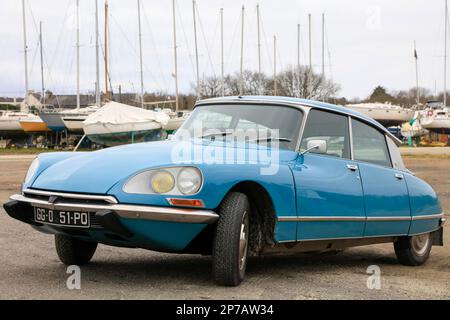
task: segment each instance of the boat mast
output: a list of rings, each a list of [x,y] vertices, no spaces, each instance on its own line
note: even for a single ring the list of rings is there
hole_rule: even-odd
[[[42,90],[41,92],[42,96],[41,96],[44,106],[45,104],[45,91],[44,74],[43,55],[43,49],[42,30],[42,22],[41,20],[40,25],[39,39],[40,47],[40,53],[41,71],[41,80]]]
[[[175,88],[175,92],[176,98],[175,96],[176,104],[176,111],[177,113],[179,109],[178,84],[178,72],[177,51],[177,47],[176,26],[176,17],[175,4],[175,0],[172,1],[173,13],[173,30],[174,50],[174,70]]]
[[[325,13],[322,13],[322,79],[326,78],[325,77]]]
[[[277,39],[275,35],[274,37],[274,73],[273,77],[274,79],[274,96],[277,96]]]
[[[261,43],[260,24],[260,7],[258,3],[257,6],[257,33],[258,45],[257,43],[258,49],[258,73],[260,74],[262,73],[261,54]]]
[[[447,105],[447,43],[448,23],[448,0],[445,0],[445,32],[444,51],[444,107],[448,106]]]
[[[197,92],[197,99],[201,99],[200,77],[199,72],[199,60],[198,47],[197,32],[196,13],[196,1],[194,0],[192,1],[193,13],[193,17],[194,37],[195,50],[196,64],[196,72]]]
[[[301,59],[300,61],[301,55],[300,57],[301,45],[301,26],[299,23],[297,26],[297,70],[296,74],[297,78],[297,89],[296,87],[297,93],[296,97],[300,97],[300,90],[301,74],[300,65]]]
[[[105,95],[107,100],[109,100],[108,80],[108,7],[109,9],[108,1],[106,0],[105,3],[105,24],[104,39],[105,37],[104,43],[105,41],[104,48],[105,46],[104,51],[105,56],[104,56],[105,76]]]
[[[77,110],[79,110],[80,106],[80,35],[79,14],[79,0],[76,0],[76,8],[77,12],[76,19],[76,26],[77,30],[76,32],[77,42],[76,46],[77,54]]]
[[[96,0],[95,3],[96,8],[95,13],[95,18],[96,30],[95,34],[96,42],[96,104],[99,109],[101,106],[100,84],[100,55],[99,34],[99,23],[98,4],[98,0]]]
[[[144,108],[144,87],[143,68],[143,60],[142,45],[142,41],[141,22],[141,7],[140,0],[137,0],[138,12],[138,20],[139,36],[139,40],[140,60],[140,72],[141,92],[141,108]]]
[[[310,71],[312,71],[312,18],[311,14],[308,15],[309,23],[309,63]]]
[[[223,21],[224,15],[223,17],[224,9],[222,8],[220,9],[221,37],[221,86],[222,96],[225,96],[225,92],[224,73],[224,25]]]
[[[240,80],[239,91],[239,95],[243,95],[244,88],[243,81],[244,83],[243,74],[243,68],[244,44],[244,24],[245,8],[246,7],[242,6],[242,15],[241,24],[242,22],[241,29],[241,48],[240,67]]]
[[[420,97],[419,82],[418,65],[418,56],[416,46],[416,41],[414,41],[414,52],[415,62],[416,80],[416,102],[418,107],[420,103]]]
[[[258,76],[260,80],[259,82],[258,91],[259,94],[263,94],[262,72],[261,52],[261,34],[260,27],[261,29],[260,16],[260,7],[258,2],[257,7],[257,38],[258,44],[257,42],[258,52]]]
[[[25,77],[25,99],[26,99],[29,89],[28,70],[28,55],[27,50],[28,52],[27,41],[26,18],[25,5],[25,0],[22,0],[23,20],[23,35],[24,55]]]

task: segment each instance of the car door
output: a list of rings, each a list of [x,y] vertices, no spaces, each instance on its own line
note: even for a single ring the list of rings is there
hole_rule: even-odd
[[[297,240],[312,240],[363,237],[365,221],[364,205],[362,187],[356,163],[351,160],[349,125],[349,117],[337,114],[313,109],[309,112],[303,135],[300,151],[306,151],[309,141],[316,140],[325,140],[327,144],[326,151],[321,154],[313,150],[298,157],[297,162],[293,168],[297,202]]]
[[[356,119],[352,119],[353,153],[354,160],[358,162],[359,169],[363,188],[365,208],[367,219],[364,236],[369,237],[389,235],[404,235],[408,234],[410,223],[410,209],[409,196],[403,172],[394,168],[393,167],[385,135],[377,129]]]

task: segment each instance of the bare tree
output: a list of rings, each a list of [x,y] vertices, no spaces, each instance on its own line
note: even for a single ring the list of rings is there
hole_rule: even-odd
[[[303,67],[299,69],[289,69],[280,73],[277,77],[278,95],[320,100],[328,100],[336,95],[340,88],[337,84],[317,74],[311,72],[309,68]],[[243,71],[243,87],[244,95],[268,95],[273,94],[274,83],[274,79],[268,77],[264,74],[248,70]],[[221,79],[217,77],[209,77],[202,80],[200,84],[202,97],[207,98],[220,96],[222,93],[222,86]],[[230,96],[235,96],[240,94],[240,83],[241,79],[239,73],[226,76],[224,80],[225,91],[225,95]],[[192,89],[196,92],[196,86],[192,83]]]
[[[290,68],[280,73],[277,77],[278,81],[279,93],[281,95],[316,100],[328,100],[339,92],[340,86],[332,81],[313,72],[308,67],[302,67],[298,68]],[[273,80],[271,80],[272,84]]]

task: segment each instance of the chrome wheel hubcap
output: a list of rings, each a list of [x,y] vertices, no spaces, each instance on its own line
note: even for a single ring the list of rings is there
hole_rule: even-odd
[[[422,256],[426,254],[428,247],[430,239],[430,235],[428,234],[422,234],[424,235],[419,235],[411,237],[411,245],[413,249],[417,255]]]
[[[239,247],[239,269],[241,270],[244,268],[246,261],[248,245],[248,221],[246,213],[243,218],[243,220],[241,224],[240,236]]]

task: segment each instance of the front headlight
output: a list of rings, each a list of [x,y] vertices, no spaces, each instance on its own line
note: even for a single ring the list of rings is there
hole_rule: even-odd
[[[29,168],[25,177],[24,184],[29,184],[36,173],[39,167],[39,159],[37,158],[35,158],[31,164]]]
[[[153,190],[157,193],[163,194],[169,192],[174,188],[175,184],[175,180],[173,176],[170,172],[163,170],[165,171],[158,171],[153,174],[151,178],[151,186]]]
[[[182,169],[179,173],[177,178],[177,182],[178,188],[183,194],[188,195],[196,194],[199,190],[202,184],[202,177],[198,169],[192,167],[188,167]]]
[[[124,184],[123,189],[124,193],[139,194],[151,194],[174,195],[193,195],[199,192],[203,183],[203,178],[199,169],[192,167],[172,167],[170,168],[165,168],[145,171],[137,174],[131,178]]]

